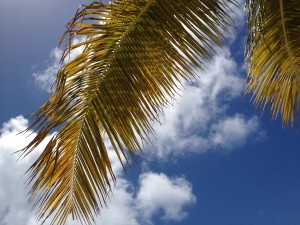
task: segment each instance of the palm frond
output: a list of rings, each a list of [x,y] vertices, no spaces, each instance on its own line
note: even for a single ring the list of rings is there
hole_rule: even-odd
[[[281,114],[283,126],[289,123],[293,126],[295,120],[298,122],[300,102],[299,93],[300,95],[300,34],[300,5],[298,0],[247,0],[248,26],[247,53],[246,60],[248,73],[247,80],[247,86],[246,93],[253,92],[255,105],[263,107],[263,110],[270,101],[271,104],[271,111],[274,118]]]
[[[54,128],[60,128],[50,141],[40,156],[29,170],[33,184],[30,199],[38,209],[38,220],[44,220],[53,214],[54,218],[51,224],[64,224],[71,213],[73,218],[89,224],[94,221],[94,215],[99,213],[101,206],[106,204],[106,200],[111,189],[111,182],[115,179],[104,138],[108,138],[121,162],[124,156],[126,161],[129,155],[133,158],[142,151],[139,139],[147,140],[149,134],[153,133],[152,120],[158,120],[158,115],[168,103],[170,97],[175,96],[180,81],[191,79],[194,75],[193,70],[201,67],[203,60],[210,60],[214,45],[221,45],[225,29],[231,22],[227,14],[227,4],[234,1],[222,0],[126,0],[104,4],[98,1],[83,7],[68,25],[69,41],[62,59],[68,56],[69,51],[80,46],[84,47],[84,51],[73,60],[61,66],[54,85],[55,90],[49,100],[35,112],[33,125],[28,129],[37,129],[38,133],[31,143],[21,152],[25,156],[35,149]],[[72,44],[73,38],[87,35],[87,39],[77,44]]]

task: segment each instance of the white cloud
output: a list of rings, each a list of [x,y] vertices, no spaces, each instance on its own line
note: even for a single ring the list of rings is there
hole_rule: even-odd
[[[60,67],[60,62],[63,51],[62,49],[56,47],[50,51],[50,58],[49,60],[50,62],[46,69],[39,71],[34,72],[32,75],[34,79],[35,84],[41,89],[48,92],[51,92],[51,87],[56,77],[58,71]],[[72,50],[69,55],[65,58],[64,63],[65,63],[73,59],[82,52],[83,48],[82,46]],[[73,43],[76,44],[84,40],[83,38],[78,38],[73,40]]]
[[[192,84],[186,84],[184,89],[180,94],[181,96],[173,106],[166,110],[162,117],[161,125],[156,123],[155,128],[156,135],[152,140],[152,145],[147,147],[146,151],[150,156],[163,160],[180,156],[193,152],[202,153],[212,150],[231,150],[242,145],[252,136],[259,135],[259,121],[257,117],[248,117],[239,113],[232,115],[228,114],[228,102],[238,97],[241,97],[243,83],[238,66],[230,54],[229,49],[225,48],[218,51],[212,63],[206,65],[204,74],[199,74],[200,78]]]
[[[162,210],[163,216],[161,217],[165,220],[181,221],[187,216],[187,212],[183,210],[185,206],[192,204],[196,202],[196,198],[193,194],[191,184],[187,182],[185,178],[181,177],[174,178],[170,178],[164,174],[160,174],[149,172],[141,175],[139,180],[140,186],[137,195],[137,206],[141,213],[143,219],[147,222],[151,224],[151,218],[157,213]]]
[[[113,190],[113,197],[111,198],[111,202],[109,202],[108,207],[102,210],[101,215],[97,220],[96,224],[103,225],[109,224],[110,225],[139,225],[138,216],[138,212],[136,208],[136,202],[134,196],[134,189],[130,183],[124,179],[119,177],[115,190]]]
[[[214,124],[211,130],[211,136],[209,137],[211,141],[213,146],[219,146],[225,149],[231,150],[235,147],[244,144],[248,136],[252,133],[257,131],[259,126],[259,122],[257,117],[253,117],[246,120],[243,115],[237,114],[232,117],[227,117],[216,124]]]
[[[17,161],[18,155],[13,153],[21,149],[28,144],[30,139],[26,139],[24,135],[18,134],[22,131],[27,128],[28,122],[23,116],[20,116],[13,118],[4,124],[0,130],[0,202],[0,225],[11,225],[28,224],[34,219],[34,215],[30,212],[30,208],[27,202],[26,196],[28,190],[25,190],[25,186],[26,176],[24,176],[25,171],[27,170],[43,146],[40,146],[37,151],[24,159]],[[47,139],[49,140],[50,136]]]
[[[32,75],[34,79],[35,83],[40,89],[50,92],[51,85],[52,85],[54,81],[58,71],[59,67],[59,63],[61,56],[63,52],[62,50],[58,48],[54,48],[50,53],[50,58],[51,64],[45,69],[41,71],[34,72]]]

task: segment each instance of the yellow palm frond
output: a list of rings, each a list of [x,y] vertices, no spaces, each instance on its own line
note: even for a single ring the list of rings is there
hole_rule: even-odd
[[[74,218],[89,224],[94,220],[94,215],[99,213],[101,206],[105,204],[112,183],[115,179],[104,137],[108,138],[121,163],[123,156],[127,160],[129,154],[133,159],[141,150],[139,139],[147,140],[148,135],[153,132],[152,121],[158,119],[158,115],[168,103],[168,99],[176,93],[178,84],[195,76],[193,69],[201,67],[202,61],[210,59],[215,45],[221,45],[227,27],[231,22],[227,14],[227,4],[234,1],[222,0],[125,0],[104,4],[98,1],[83,7],[68,25],[69,43],[63,56],[62,61],[72,49],[83,46],[84,51],[74,59],[61,66],[54,85],[55,89],[49,100],[34,114],[34,122],[29,129],[35,128],[38,132],[35,138],[22,152],[24,156],[34,150],[54,128],[59,128],[42,153],[29,170],[32,184],[30,199],[38,209],[38,220],[44,220],[53,214],[54,218],[51,224],[65,224],[69,214]],[[73,38],[82,36],[88,38],[77,44],[72,44]]]
[[[298,123],[300,104],[300,45],[300,5],[299,0],[247,0],[248,15],[247,28],[248,32],[247,47],[247,56],[246,60],[248,73],[247,80],[247,86],[246,93],[253,92],[255,104],[264,108],[270,101],[272,114],[274,118],[281,114],[283,125],[291,123],[292,127],[296,119]]]

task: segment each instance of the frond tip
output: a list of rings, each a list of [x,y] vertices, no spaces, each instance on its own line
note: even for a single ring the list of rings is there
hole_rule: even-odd
[[[300,7],[299,0],[247,0],[248,18],[248,26],[247,53],[246,60],[248,73],[246,93],[253,92],[255,105],[261,105],[263,109],[270,101],[272,114],[274,118],[281,114],[283,125],[290,124],[298,123],[300,104],[300,17]]]
[[[168,99],[177,93],[177,84],[194,76],[193,70],[201,67],[203,60],[210,60],[214,45],[221,45],[225,30],[230,23],[227,13],[229,0],[129,0],[115,1],[110,4],[95,2],[89,5],[84,5],[82,10],[78,11],[68,26],[67,34],[70,38],[62,62],[72,49],[82,46],[84,51],[74,59],[60,67],[54,86],[55,90],[50,98],[34,115],[35,121],[29,129],[36,128],[39,132],[34,139],[23,151],[23,155],[27,155],[36,148],[53,129],[59,128],[42,153],[30,169],[32,186],[30,199],[38,209],[39,220],[44,220],[53,215],[52,224],[65,224],[69,214],[74,218],[89,224],[94,221],[94,215],[99,213],[101,207],[105,203],[110,191],[111,183],[115,178],[104,138],[107,137],[120,161],[130,155],[132,159],[141,152],[140,140],[146,140],[152,131],[152,121],[157,119],[158,115],[168,103]],[[83,41],[73,45],[72,39],[81,36],[88,37]]]

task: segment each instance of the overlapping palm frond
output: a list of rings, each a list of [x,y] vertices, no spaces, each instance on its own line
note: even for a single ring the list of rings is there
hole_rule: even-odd
[[[290,123],[293,125],[296,118],[297,124],[299,115],[300,103],[300,40],[300,5],[299,0],[247,0],[248,15],[247,28],[248,32],[247,47],[247,58],[246,58],[248,74],[247,81],[247,92],[253,91],[255,104],[265,108],[270,101],[272,114],[274,118],[281,114],[283,125]]]
[[[80,46],[84,48],[83,52],[71,61],[61,66],[54,85],[55,89],[49,100],[34,114],[35,121],[29,129],[35,128],[39,133],[22,152],[24,156],[35,149],[54,128],[59,128],[40,156],[30,168],[32,186],[30,199],[38,210],[38,220],[43,221],[53,214],[52,224],[65,224],[70,213],[73,218],[89,224],[93,222],[94,216],[106,202],[114,176],[104,137],[108,138],[121,162],[123,157],[127,160],[128,155],[134,158],[141,150],[140,139],[147,140],[148,135],[153,132],[151,122],[157,119],[158,114],[168,103],[168,99],[176,94],[177,86],[182,80],[188,80],[194,76],[193,70],[201,67],[203,60],[210,60],[214,45],[221,45],[225,29],[231,23],[227,14],[228,4],[234,1],[228,0],[116,0],[109,4],[98,2],[83,6],[68,25],[67,35],[71,38],[62,59],[68,56],[69,51]],[[73,45],[72,39],[82,36],[89,37],[84,41]]]

